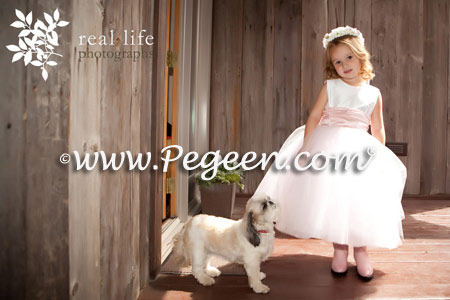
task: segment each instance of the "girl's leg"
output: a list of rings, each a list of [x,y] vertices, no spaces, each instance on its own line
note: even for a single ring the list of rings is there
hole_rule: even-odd
[[[334,253],[331,267],[334,272],[341,273],[347,271],[347,265],[348,249],[348,245],[345,245],[333,243],[334,249]]]
[[[356,263],[358,272],[361,276],[369,278],[373,276],[373,269],[371,266],[367,250],[367,247],[354,247],[354,256]]]

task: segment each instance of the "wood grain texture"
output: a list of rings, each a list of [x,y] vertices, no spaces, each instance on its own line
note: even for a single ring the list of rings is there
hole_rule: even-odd
[[[1,265],[6,276],[0,285],[2,299],[135,299],[141,287],[148,281],[150,268],[149,262],[150,246],[160,247],[154,257],[160,262],[161,218],[156,229],[160,233],[149,240],[151,219],[150,174],[123,170],[116,172],[77,172],[59,163],[58,158],[62,153],[77,150],[82,154],[102,150],[108,154],[127,150],[145,152],[150,150],[151,114],[150,100],[157,103],[163,89],[158,85],[157,93],[153,95],[152,84],[162,77],[152,80],[153,66],[152,61],[123,59],[118,62],[104,58],[79,61],[77,54],[82,50],[139,50],[139,46],[123,46],[123,40],[116,40],[115,46],[85,46],[78,44],[80,34],[99,35],[112,29],[123,38],[123,30],[138,30],[144,28],[150,34],[160,18],[153,18],[153,1],[113,1],[86,3],[79,1],[55,4],[64,19],[71,21],[70,26],[58,30],[60,45],[59,51],[65,59],[58,60],[58,67],[50,69],[48,81],[44,82],[38,68],[23,68],[18,62],[18,69],[8,72],[9,82],[3,71],[2,94],[11,97],[11,102],[2,102],[1,125],[5,128],[1,133],[2,140],[12,142],[0,148],[3,168],[4,157],[9,160],[0,174],[2,230],[10,230],[11,234],[2,240]],[[30,1],[28,7],[37,16],[48,10],[47,4]],[[13,7],[3,12],[6,27],[15,19]],[[165,47],[159,48],[159,68],[165,64]],[[2,30],[1,42],[14,36],[17,40],[17,32],[11,31],[4,35]],[[156,154],[160,152],[162,143],[152,143]],[[155,181],[154,191],[161,191],[161,181]],[[26,13],[26,4],[15,3],[14,7],[19,7]],[[153,125],[157,130],[164,127],[161,122]],[[7,201],[3,202],[3,195],[7,195]],[[156,108],[152,113],[160,115]]]
[[[150,138],[151,148],[151,153],[157,156],[161,151],[164,141],[164,98],[166,54],[166,37],[167,7],[167,1],[155,0],[153,31],[158,43],[154,45],[152,74],[158,74],[158,76],[152,76],[151,117],[151,134]],[[159,167],[159,171],[152,171],[150,183],[150,209],[149,220],[150,224],[149,231],[149,279],[155,279],[161,267],[161,228],[162,222],[161,218],[162,214],[163,184],[163,178],[161,170],[162,166],[162,161],[158,160],[153,162]]]
[[[102,196],[100,202],[100,265],[101,279],[100,298],[107,299],[131,299],[131,285],[133,284],[132,271],[133,264],[132,257],[133,242],[130,238],[132,225],[131,211],[133,205],[131,197],[131,172],[121,169],[117,171],[102,171],[100,191]],[[119,153],[130,146],[130,129],[131,101],[131,65],[126,59],[115,62],[106,61],[102,66],[102,101],[100,115],[100,126],[102,150],[109,155],[113,153]],[[124,29],[130,28],[130,4],[117,0],[105,1],[105,16],[103,24],[103,31],[123,32]],[[122,45],[122,40],[116,40],[114,46],[105,46],[104,50],[108,51],[121,50],[129,51],[131,47]],[[121,248],[123,244],[127,244],[127,248]]]
[[[328,21],[327,10],[328,5],[326,0],[315,1],[309,0],[302,1],[302,53],[301,64],[302,68],[301,81],[301,124],[305,124],[319,92],[323,85],[325,80],[323,72],[324,68],[324,51],[322,43],[323,36],[328,32],[327,19]]]
[[[25,299],[25,291],[23,284],[26,272],[27,260],[25,209],[26,205],[25,158],[26,149],[25,142],[26,122],[23,118],[26,107],[25,89],[26,83],[26,69],[21,60],[11,65],[13,54],[4,47],[0,47],[0,63],[7,72],[0,72],[1,107],[0,113],[0,227],[2,231],[0,241],[0,299]],[[18,29],[8,27],[16,19],[15,8],[25,12],[27,0],[4,3],[0,14],[0,25],[3,30],[0,31],[0,39],[2,45],[17,44]]]
[[[210,113],[212,117],[210,119],[210,145],[211,149],[218,150],[225,152],[240,150],[240,135],[241,101],[242,61],[243,9],[243,1],[237,0],[214,0],[213,11],[212,56],[211,61],[211,92]]]
[[[404,9],[401,5],[400,1],[393,2],[377,1],[372,1],[372,37],[373,63],[376,76],[373,81],[373,85],[379,87],[383,98],[383,112],[386,136],[386,142],[403,142],[408,140],[406,131],[408,130],[408,118],[403,112],[409,100],[407,91],[403,89],[410,74],[406,74],[398,70],[403,70],[400,66],[410,65],[414,63],[410,58],[406,59],[405,53],[408,53],[408,47],[403,47],[404,43],[402,37],[407,36],[408,32],[402,30],[409,30],[402,26],[402,21],[408,13]],[[406,166],[407,162],[407,157],[400,157],[400,159]],[[420,39],[414,38],[416,48]],[[411,19],[406,19],[411,29]],[[379,15],[378,11],[384,11],[385,13]],[[415,70],[410,72],[417,72],[417,67]]]
[[[365,41],[365,45],[367,49],[372,50],[372,30],[373,32],[372,25],[372,0],[354,0],[354,26],[360,30],[363,34]]]
[[[127,288],[131,287],[130,299],[136,299],[140,291],[148,280],[148,248],[149,244],[148,237],[149,211],[150,198],[149,191],[150,178],[148,172],[132,171],[131,174],[131,184],[132,188],[131,195],[132,208],[131,212],[132,220],[128,220],[132,223],[130,236],[127,238],[132,240],[133,247],[130,252],[131,269],[126,270],[130,273],[131,283],[127,283]],[[130,147],[132,153],[143,153],[144,157],[146,152],[150,150],[150,138],[148,134],[150,130],[150,108],[151,90],[148,81],[152,76],[151,67],[151,58],[141,59],[131,63],[131,113],[129,117],[131,125],[130,140],[131,138]],[[131,27],[137,32],[142,29],[148,30],[145,34],[152,34],[152,1],[139,0],[131,3]],[[153,46],[145,45],[135,45],[131,47],[133,51],[146,51],[151,53]],[[126,218],[130,219],[130,215]]]
[[[149,241],[150,231],[150,207],[151,203],[150,186],[150,181],[151,177],[150,172],[140,172],[138,179],[139,183],[140,206],[139,211],[139,269],[140,289],[149,281],[149,249],[153,241]],[[151,141],[149,133],[151,130],[151,111],[152,83],[151,79],[155,76],[153,72],[153,59],[147,59],[144,63],[140,64],[140,69],[137,75],[140,79],[140,87],[137,89],[141,91],[141,96],[139,116],[140,126],[140,140],[139,147],[141,153],[147,153],[151,148]],[[140,8],[142,12],[142,17],[140,21],[142,28],[148,28],[149,32],[153,34],[156,38],[154,24],[154,1],[141,0],[141,4]],[[155,46],[143,45],[142,50],[152,53]]]
[[[59,163],[59,156],[68,151],[68,122],[70,91],[70,80],[71,72],[69,59],[71,50],[71,25],[58,30],[59,40],[60,45],[57,52],[64,56],[57,60],[59,66],[49,69],[48,81],[43,81],[40,68],[27,68],[25,114],[26,123],[25,140],[25,171],[26,201],[25,213],[27,258],[26,276],[22,282],[25,286],[26,292],[25,297],[29,299],[52,299],[66,298],[69,290],[68,199],[68,167]],[[30,1],[27,8],[34,13],[34,17],[42,18],[43,13],[49,11],[48,3]],[[70,2],[59,1],[50,7],[58,7],[62,17],[67,20],[72,20],[72,7]]]
[[[445,168],[449,151],[446,147],[447,132],[448,124],[448,93],[449,37],[449,26],[448,1],[424,1],[424,48],[423,107],[423,128],[422,143],[423,147],[422,156],[421,183],[421,193],[434,194],[445,192],[447,175]]]
[[[328,19],[327,24],[327,32],[328,32],[337,27],[345,26],[346,1],[344,0],[328,0],[327,15]]]
[[[142,201],[150,201],[149,197],[141,199],[139,172],[131,172],[125,169],[114,172],[106,171],[102,173],[101,182],[101,194],[100,229],[101,233],[100,258],[100,264],[102,280],[100,298],[105,299],[135,299],[140,289],[140,278],[141,270],[139,258],[141,250],[149,243],[139,244],[147,237],[140,237],[139,229],[144,225],[139,224]],[[148,129],[149,112],[142,112],[145,117],[141,120],[141,106],[148,107],[148,103],[142,105],[141,101],[150,101],[149,89],[142,88],[149,83],[144,79],[152,79],[142,73],[141,69],[143,65],[148,63],[147,59],[142,59],[135,62],[130,59],[123,59],[119,62],[111,62],[103,65],[103,78],[101,119],[102,147],[106,153],[120,152],[129,149],[134,153],[141,149],[141,136],[144,144],[149,145],[150,137],[147,131],[141,133],[141,123]],[[136,32],[141,29],[143,20],[152,16],[142,14],[151,10],[142,10],[143,2],[124,2],[115,0],[105,3],[105,19],[103,23],[103,32],[121,32],[132,29]],[[107,46],[105,50],[138,51],[140,46],[126,45],[123,41],[113,46]],[[148,211],[144,213],[144,222],[149,222]],[[142,194],[147,195],[145,187]],[[146,261],[143,266],[147,265]]]
[[[299,84],[301,80],[302,35],[302,24],[301,20],[302,12],[302,2],[293,0],[295,1],[279,1],[275,2],[274,18],[274,52],[273,75],[273,97],[266,97],[270,102],[264,105],[268,107],[272,106],[272,113],[264,118],[267,120],[273,120],[265,123],[272,126],[264,131],[271,133],[267,137],[268,140],[272,139],[272,143],[263,148],[263,152],[268,153],[279,150],[285,140],[295,128],[300,127],[301,99],[301,92]],[[265,85],[267,91],[271,93],[269,82]]]
[[[398,100],[399,104],[398,108],[399,114],[396,126],[399,130],[396,136],[396,141],[408,142],[408,154],[406,158],[406,164],[408,176],[405,189],[405,193],[410,194],[420,194],[420,182],[421,164],[420,164],[422,149],[422,145],[421,136],[423,135],[422,128],[422,103],[423,85],[416,83],[421,83],[423,76],[423,58],[424,52],[423,45],[424,41],[422,24],[415,20],[422,19],[423,13],[423,2],[402,0],[399,4],[399,9],[402,13],[400,19],[400,37],[406,37],[400,39],[399,48],[400,55],[398,61],[398,75],[400,78],[399,86],[400,96]]]
[[[107,173],[89,172],[73,172],[66,166],[61,166],[57,160],[61,153],[78,150],[81,154],[98,150],[104,146],[104,151],[140,150],[149,151],[150,104],[150,85],[142,79],[151,76],[151,65],[144,61],[134,64],[130,60],[119,62],[107,61],[104,66],[101,59],[79,62],[77,54],[88,47],[78,46],[78,35],[82,33],[100,35],[104,30],[103,25],[104,7],[99,3],[86,4],[77,1],[56,5],[65,19],[73,23],[59,32],[61,45],[59,49],[65,58],[58,62],[58,69],[53,67],[45,84],[37,69],[28,68],[25,84],[25,73],[15,75],[11,79],[21,84],[24,102],[16,101],[12,117],[8,118],[10,129],[18,132],[19,138],[15,137],[14,152],[23,159],[23,167],[18,168],[17,176],[9,177],[12,182],[23,173],[22,189],[16,189],[24,196],[16,195],[10,200],[25,207],[18,211],[13,207],[8,207],[20,223],[6,219],[9,227],[14,228],[16,239],[23,235],[22,242],[7,240],[10,245],[17,245],[13,251],[17,257],[7,257],[7,267],[13,265],[22,268],[19,279],[15,270],[9,268],[7,273],[14,282],[2,281],[2,297],[7,290],[6,298],[23,299],[66,299],[70,297],[77,299],[135,299],[140,289],[148,280],[148,268],[149,180],[148,175],[129,172]],[[123,8],[109,2],[107,16],[114,28],[140,29],[144,19],[152,25],[152,3],[147,1],[145,7],[141,0]],[[32,2],[30,8],[35,16],[49,9]],[[16,123],[15,114],[19,111],[23,126],[23,139],[20,135],[20,125]],[[90,51],[101,50],[101,47],[91,46]],[[112,72],[102,77],[103,71]],[[34,150],[24,154],[26,148]],[[2,173],[2,191],[4,186]]]
[[[352,27],[356,27],[355,24],[355,17],[356,19],[355,10],[355,2],[358,2],[354,0],[345,0],[344,5],[344,24]]]
[[[70,119],[69,151],[77,151],[82,155],[102,150],[100,126],[101,119],[102,87],[102,66],[105,60],[93,61],[89,59],[79,60],[81,51],[101,51],[102,47],[98,45],[92,46],[80,45],[78,37],[82,35],[92,34],[97,36],[103,33],[103,8],[92,2],[88,4],[78,0],[73,2],[72,37],[72,49],[71,66],[72,70],[71,83]],[[100,299],[101,274],[100,269],[100,244],[101,176],[99,170],[77,172],[72,169],[69,173],[69,252],[70,264],[69,279],[70,283],[69,290],[71,298],[75,300],[90,299]]]
[[[400,54],[398,49],[399,39],[399,34],[398,30],[399,26],[399,18],[395,17],[399,11],[398,8],[398,2],[391,1],[391,2],[372,0],[372,52],[374,69],[376,76],[371,84],[379,88],[383,98],[383,115],[386,134],[386,142],[396,141],[397,130],[403,130],[396,127],[396,121],[399,117],[398,105],[400,95],[399,86],[399,76],[396,67]],[[379,15],[378,11],[384,11],[385,13]]]
[[[448,88],[447,95],[448,99],[447,104],[447,161],[446,166],[447,170],[446,175],[446,193],[450,195],[450,30],[448,38],[449,39],[448,54],[448,61],[449,65],[448,70]],[[450,5],[448,5],[447,9],[448,9],[447,13],[449,24],[448,22],[449,29],[450,27]]]
[[[261,87],[271,80],[273,65],[273,23],[271,23],[273,19],[273,1],[269,1],[261,2],[257,0],[244,1],[244,21],[243,44],[243,63],[242,86],[247,87],[242,90],[241,110],[241,138],[240,153],[242,154],[259,149],[264,149],[268,132],[265,131],[265,123],[267,123],[265,110],[269,109],[273,106],[266,106],[266,101],[265,97],[270,97],[269,102],[273,95],[266,94]],[[257,185],[263,176],[262,170],[255,170],[246,172],[244,181],[245,191],[256,189]],[[259,110],[261,113],[254,113]]]
[[[134,267],[132,252],[135,245],[131,237],[134,219],[131,214],[134,203],[132,201],[131,173],[125,169],[103,171],[101,175],[100,228],[100,264],[101,280],[100,299],[131,299],[132,286],[134,282],[132,271]],[[130,148],[131,141],[130,137],[131,129],[130,119],[132,106],[131,99],[131,63],[127,60],[121,60],[114,63],[110,62],[102,64],[102,101],[100,115],[100,126],[102,150],[109,155],[113,153],[119,153],[125,149]],[[124,3],[119,0],[105,1],[105,13],[103,25],[103,32],[113,31],[120,32],[131,27],[131,10],[130,3]],[[108,51],[130,51],[132,47],[123,45],[123,36],[116,40],[114,46],[106,46],[102,49]],[[124,249],[122,245],[128,245]]]

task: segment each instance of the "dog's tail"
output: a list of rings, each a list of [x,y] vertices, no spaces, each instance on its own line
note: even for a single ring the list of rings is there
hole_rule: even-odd
[[[186,222],[186,223],[183,227],[180,232],[175,235],[174,239],[173,254],[175,259],[177,263],[180,263],[183,267],[190,266],[191,264],[190,254],[189,247],[186,245],[189,241],[188,235],[189,229],[191,225],[191,219]]]

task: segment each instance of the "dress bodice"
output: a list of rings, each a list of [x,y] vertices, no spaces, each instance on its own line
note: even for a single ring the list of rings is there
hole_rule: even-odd
[[[366,83],[360,86],[349,85],[339,78],[340,79],[331,79],[326,81],[327,85],[328,102],[325,108],[338,107],[352,108],[360,110],[369,116],[371,115],[375,106],[380,93],[379,89]]]

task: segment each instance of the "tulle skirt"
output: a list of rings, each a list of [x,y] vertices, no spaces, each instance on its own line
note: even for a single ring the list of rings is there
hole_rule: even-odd
[[[343,163],[340,168],[335,169],[336,160],[330,159],[327,167],[319,171],[309,169],[305,171],[297,171],[292,166],[290,170],[276,170],[273,163],[257,188],[256,193],[263,192],[280,202],[281,216],[275,227],[280,231],[299,238],[317,238],[336,243],[359,247],[364,246],[371,248],[379,247],[392,249],[400,245],[403,239],[402,222],[404,216],[401,201],[406,178],[406,168],[394,153],[366,131],[364,127],[350,124],[352,126],[341,126],[323,120],[304,141],[305,126],[298,127],[286,140],[279,152],[280,161],[292,161],[301,152],[307,152],[313,155],[320,152],[338,157],[342,154],[360,154],[360,162],[369,162],[364,170],[358,171],[355,161],[346,171]],[[323,157],[314,164],[320,168],[326,164]],[[308,161],[303,155],[298,166],[306,166]]]

